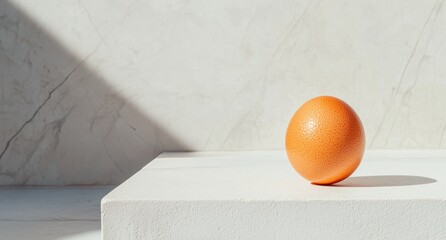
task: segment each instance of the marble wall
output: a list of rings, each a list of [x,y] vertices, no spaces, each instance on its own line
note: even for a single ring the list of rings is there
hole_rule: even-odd
[[[33,1],[0,1],[0,184],[54,185],[67,184],[115,184],[121,182],[163,151],[192,150],[232,150],[283,149],[286,126],[293,112],[307,99],[319,95],[334,95],[346,100],[357,111],[365,126],[368,148],[446,148],[446,7],[443,0],[385,1],[360,0],[318,1],[311,0],[255,1],[155,0],[151,1],[61,0]]]

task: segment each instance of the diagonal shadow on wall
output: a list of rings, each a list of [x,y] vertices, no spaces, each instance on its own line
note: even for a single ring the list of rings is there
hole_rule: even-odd
[[[104,62],[100,53],[108,50],[104,38],[95,45],[77,56],[59,42],[41,26],[10,2],[2,1],[0,9],[0,73],[1,79],[0,126],[0,185],[63,185],[116,184],[123,181],[163,151],[188,151],[188,147],[150,116],[150,112],[134,105],[129,97],[123,95],[119,82],[110,83],[95,69]]]
[[[119,82],[111,83],[95,69],[103,62],[99,53],[108,50],[103,38],[94,46],[75,54],[62,44],[49,32],[14,4],[3,0],[0,4],[0,185],[115,185],[123,181],[164,151],[187,151],[191,149],[150,116],[150,112],[133,104],[131,98],[123,94]],[[83,226],[53,232],[54,239],[68,235],[97,230],[99,225]],[[44,226],[34,231],[46,231]]]

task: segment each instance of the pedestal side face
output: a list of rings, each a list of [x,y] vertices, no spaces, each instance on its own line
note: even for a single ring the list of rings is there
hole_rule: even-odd
[[[437,238],[446,237],[446,231],[442,227],[446,222],[446,173],[446,151],[368,151],[357,171],[349,178],[333,186],[322,186],[312,185],[298,175],[289,163],[284,152],[167,153],[160,156],[106,196],[102,202],[102,226],[104,239],[275,239],[304,238],[310,239],[333,238],[345,239],[346,237],[355,238]]]

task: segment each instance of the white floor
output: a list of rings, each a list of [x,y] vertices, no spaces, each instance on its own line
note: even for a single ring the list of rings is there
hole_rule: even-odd
[[[101,240],[100,205],[101,198],[114,188],[111,186],[96,186],[92,187],[0,187],[0,239],[17,240],[25,240],[29,239],[38,240]]]

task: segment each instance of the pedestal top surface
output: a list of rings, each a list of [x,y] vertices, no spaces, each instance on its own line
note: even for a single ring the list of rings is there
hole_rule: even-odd
[[[148,164],[137,173],[106,196],[102,201],[303,201],[326,200],[386,200],[423,199],[446,200],[446,151],[442,150],[431,151],[427,150],[367,150],[361,164],[354,174],[345,180],[332,186],[320,186],[311,184],[296,173],[290,164],[284,151],[223,152],[164,153]]]

